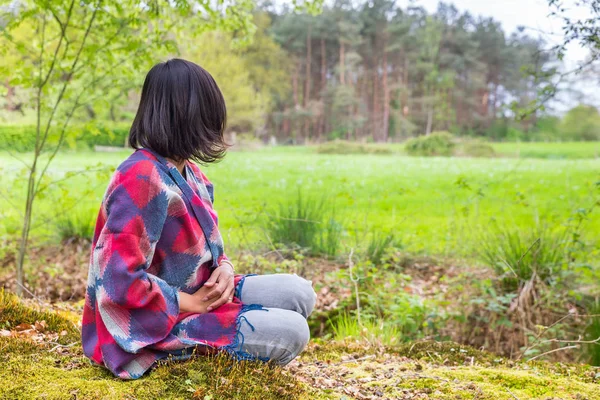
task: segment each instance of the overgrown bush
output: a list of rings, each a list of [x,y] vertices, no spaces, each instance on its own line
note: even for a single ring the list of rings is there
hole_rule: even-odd
[[[273,215],[269,215],[265,227],[271,241],[275,244],[283,245],[289,248],[299,247],[312,255],[322,255],[334,257],[339,249],[343,232],[343,228],[340,222],[336,220],[335,207],[327,205],[326,198],[305,197],[299,190],[298,194],[294,200],[281,203],[278,210]]]
[[[452,156],[455,146],[454,138],[449,132],[434,132],[432,134],[411,139],[405,143],[405,150],[407,154],[414,156]]]
[[[316,150],[318,153],[327,154],[391,154],[393,153],[392,149],[383,145],[358,143],[340,140],[329,141],[318,146]]]
[[[581,104],[568,111],[561,122],[560,129],[562,135],[566,140],[587,141],[594,141],[600,139],[600,113],[596,107]]]

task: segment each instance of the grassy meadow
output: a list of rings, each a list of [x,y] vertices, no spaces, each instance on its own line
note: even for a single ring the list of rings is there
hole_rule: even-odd
[[[576,211],[593,205],[595,187],[600,178],[600,159],[586,158],[599,144],[557,144],[533,143],[495,144],[501,153],[520,151],[521,157],[491,158],[408,157],[400,154],[318,154],[310,147],[267,148],[251,152],[231,151],[221,163],[203,168],[215,185],[215,205],[220,217],[220,226],[230,253],[240,250],[261,251],[276,247],[265,228],[269,220],[277,219],[279,206],[295,201],[299,194],[310,201],[323,203],[326,212],[342,226],[339,256],[346,255],[351,248],[362,250],[373,235],[393,235],[395,245],[411,253],[468,258],[478,253],[479,244],[490,228],[499,227],[526,231],[541,227],[551,230],[570,223]],[[111,173],[129,153],[124,151],[115,153],[69,152],[61,153],[49,168],[49,186],[37,201],[33,236],[41,240],[56,240],[57,225],[72,217],[88,226],[94,218]],[[0,235],[7,237],[18,231],[22,209],[25,178],[20,161],[6,153],[0,153],[1,183],[4,192],[0,200]],[[594,245],[600,233],[600,218],[593,213],[583,226],[584,239]],[[544,159],[524,158],[524,154],[545,155]],[[582,158],[561,157],[568,153]]]

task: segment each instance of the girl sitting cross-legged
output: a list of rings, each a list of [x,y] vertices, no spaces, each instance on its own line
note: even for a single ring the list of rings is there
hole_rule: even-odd
[[[108,186],[98,217],[93,241],[82,327],[83,350],[87,357],[125,379],[139,378],[159,360],[167,358],[188,359],[194,350],[198,353],[227,352],[237,359],[269,361],[279,365],[286,365],[301,352],[310,340],[306,319],[312,312],[317,297],[310,282],[295,275],[281,274],[256,276],[235,274],[234,267],[224,252],[217,215],[213,207],[213,186],[194,162],[204,164],[217,161],[224,156],[226,148],[223,135],[226,122],[226,105],[217,84],[209,73],[194,63],[178,58],[153,66],[146,77],[138,110],[130,131],[129,142],[136,151],[118,167]]]

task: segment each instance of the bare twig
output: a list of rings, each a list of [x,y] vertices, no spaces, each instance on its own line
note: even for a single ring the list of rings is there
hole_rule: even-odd
[[[529,359],[529,360],[526,361],[529,362],[544,356],[550,354],[561,351],[566,350],[579,348],[581,346],[577,345],[571,345],[573,346],[568,346],[555,349],[545,352]]]
[[[509,388],[505,388],[515,400],[520,400]]]
[[[354,250],[352,248],[349,255],[349,259],[348,263],[350,280],[353,282],[355,293],[356,300],[357,314],[358,325],[362,328],[361,317],[361,312],[359,292],[358,281],[359,283],[359,277],[354,275],[354,264],[352,258]]]

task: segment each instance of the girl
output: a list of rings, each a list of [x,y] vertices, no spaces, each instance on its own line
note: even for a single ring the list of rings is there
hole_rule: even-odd
[[[301,352],[310,340],[307,321],[317,298],[310,282],[295,275],[282,274],[258,276],[234,274],[234,267],[225,254],[215,211],[212,184],[193,162],[210,163],[222,159],[226,149],[223,134],[226,122],[226,106],[221,92],[211,75],[199,66],[189,61],[174,59],[153,66],[146,77],[138,110],[130,131],[129,144],[137,150],[118,167],[107,189],[98,217],[93,241],[82,327],[83,352],[94,362],[105,366],[117,376],[127,379],[139,378],[159,360],[164,358],[185,359],[190,357],[193,349],[200,353],[226,351],[237,359],[270,361],[281,366],[287,364]]]

